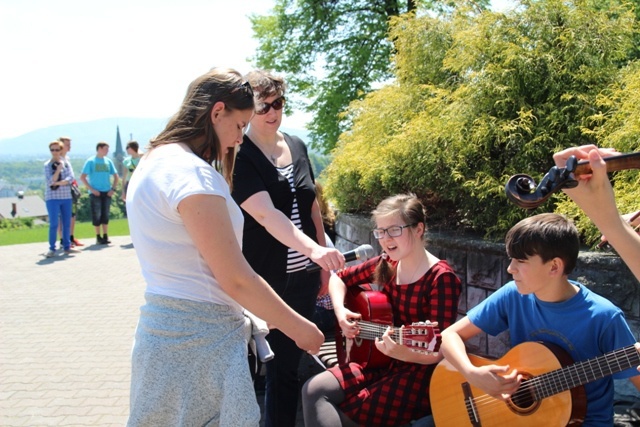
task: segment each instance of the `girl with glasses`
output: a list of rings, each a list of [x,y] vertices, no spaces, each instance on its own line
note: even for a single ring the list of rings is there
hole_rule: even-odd
[[[312,319],[322,274],[328,281],[328,271],[344,267],[344,257],[338,250],[327,248],[320,209],[316,199],[313,173],[304,143],[298,138],[279,131],[285,100],[285,84],[282,78],[257,70],[245,76],[253,89],[256,106],[254,115],[236,158],[233,186],[233,197],[243,210],[244,218],[243,252],[250,264],[290,306],[307,319]],[[302,353],[293,341],[275,329],[266,337],[276,357],[266,364],[265,427],[291,427],[295,425],[299,392],[298,367]],[[308,273],[304,267],[311,262],[320,265],[325,271]]]
[[[374,284],[387,296],[392,308],[393,322],[395,327],[422,321],[438,322],[438,328],[442,330],[456,321],[461,282],[447,262],[439,259],[425,249],[425,209],[414,194],[403,194],[390,197],[382,201],[372,213],[376,226],[373,234],[378,240],[384,253],[361,264],[347,268],[331,276],[329,290],[337,320],[345,338],[356,338],[360,332],[358,324],[361,314],[353,312],[344,306],[347,287]],[[334,367],[309,379],[302,389],[305,426],[399,426],[430,415],[429,384],[432,371],[441,358],[438,354],[420,354],[395,342],[388,331],[374,344],[378,350],[392,359],[388,368],[370,368],[363,364],[352,362]]]

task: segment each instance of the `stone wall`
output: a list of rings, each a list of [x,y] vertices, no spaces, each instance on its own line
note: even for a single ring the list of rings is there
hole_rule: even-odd
[[[464,316],[467,311],[511,279],[506,270],[509,263],[503,243],[488,242],[480,237],[461,234],[449,231],[428,230],[427,247],[430,252],[441,259],[446,259],[455,270],[462,282],[463,289],[459,305],[459,316]],[[620,258],[612,253],[581,251],[577,267],[570,278],[582,283],[597,293],[607,298],[623,310],[627,320],[636,338],[640,337],[640,285]],[[371,233],[372,224],[368,216],[347,214],[340,214],[337,220],[336,227],[337,236],[336,247],[343,252],[364,244],[370,244],[380,254],[380,246]],[[504,333],[496,337],[481,334],[469,342],[470,350],[477,354],[483,354],[493,357],[500,357],[510,348],[508,334]],[[622,381],[615,384],[619,393],[638,396],[638,392],[627,381]]]

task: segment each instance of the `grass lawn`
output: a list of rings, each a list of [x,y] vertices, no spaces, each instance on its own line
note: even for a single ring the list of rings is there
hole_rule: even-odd
[[[29,243],[48,242],[48,224],[27,229],[23,229],[0,231],[0,246]],[[109,220],[109,236],[124,236],[129,235],[128,221],[125,217],[124,219]],[[74,236],[79,239],[91,238],[95,238],[95,229],[91,222],[77,222],[75,226],[75,232]]]

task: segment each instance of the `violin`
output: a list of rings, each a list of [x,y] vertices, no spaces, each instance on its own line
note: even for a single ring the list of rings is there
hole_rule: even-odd
[[[578,162],[574,155],[567,159],[566,165],[561,168],[553,166],[538,185],[528,174],[518,174],[511,176],[505,186],[506,195],[509,200],[518,206],[525,209],[535,209],[550,198],[552,194],[564,189],[575,188],[578,184],[576,176],[593,173],[588,160]],[[608,172],[630,169],[640,169],[640,152],[633,152],[604,158]]]

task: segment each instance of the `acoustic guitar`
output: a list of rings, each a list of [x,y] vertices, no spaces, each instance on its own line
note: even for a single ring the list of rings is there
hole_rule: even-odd
[[[502,358],[495,360],[469,355],[471,362],[476,366],[483,366],[492,364],[507,365],[523,373],[526,378],[516,392],[506,401],[494,398],[468,383],[464,377],[445,359],[438,364],[432,376],[430,387],[430,400],[435,423],[438,427],[447,426],[473,426],[477,427],[506,426],[550,426],[581,425],[586,413],[586,396],[583,385],[636,366],[640,364],[640,356],[633,345],[582,362],[574,363],[566,352],[556,345],[537,342],[525,342],[514,347]]]
[[[361,314],[361,319],[357,322],[360,329],[358,336],[353,339],[344,337],[338,324],[337,326],[336,341],[336,349],[339,364],[354,362],[370,368],[383,368],[389,366],[390,358],[379,351],[374,344],[375,338],[381,338],[389,326],[393,326],[393,321],[391,305],[386,294],[378,291],[350,288],[345,297],[345,305],[349,310]],[[409,347],[414,351],[426,354],[436,354],[440,344],[440,332],[436,325],[430,322],[417,322],[410,325],[394,327],[390,337],[397,343]]]

